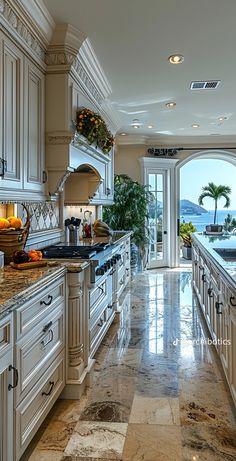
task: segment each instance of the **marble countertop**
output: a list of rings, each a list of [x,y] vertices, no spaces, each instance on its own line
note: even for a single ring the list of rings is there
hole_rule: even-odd
[[[56,276],[65,274],[66,272],[80,272],[90,265],[88,262],[80,262],[62,261],[58,262],[50,261],[47,266],[32,269],[20,270],[16,270],[10,266],[6,266],[2,269],[0,269],[0,319],[6,315],[27,300],[34,296],[35,290],[51,282]]]
[[[234,288],[236,290],[236,261],[225,261],[214,249],[236,249],[236,235],[232,235],[212,236],[198,233],[194,233],[192,237],[194,242],[205,250],[208,256],[215,264],[220,271]]]

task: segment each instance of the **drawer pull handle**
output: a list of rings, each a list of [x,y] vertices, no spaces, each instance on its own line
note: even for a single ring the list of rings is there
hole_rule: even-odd
[[[233,300],[235,300],[235,297],[233,296],[230,297],[230,302],[233,307],[236,307],[236,303],[233,303]]]
[[[202,281],[205,282],[206,282],[206,274],[203,274],[202,277]]]
[[[42,396],[46,395],[44,396],[49,396],[52,392],[54,385],[54,381],[51,381],[49,382],[50,386],[49,391],[47,392],[43,391],[45,392],[42,392]]]
[[[100,289],[102,293],[104,293],[104,289],[103,288],[99,286],[98,288]]]
[[[49,337],[48,341],[45,342],[45,340],[42,340],[41,343],[44,349],[50,342],[52,342],[54,337],[53,333],[54,332],[50,329],[48,333]]]
[[[224,304],[221,302],[216,302],[215,305],[216,311],[218,315],[223,313],[222,312],[221,310],[220,312],[220,306]]]
[[[211,298],[213,298],[212,290],[210,287],[208,290],[208,296]]]
[[[102,327],[103,325],[103,321],[101,318],[99,322],[97,325],[98,327]]]
[[[51,321],[43,327],[43,332],[46,332],[52,325],[52,321]]]
[[[43,300],[40,301],[40,305],[43,305],[48,306],[52,303],[53,297],[52,295],[48,295],[48,302],[47,302]]]
[[[108,309],[112,309],[113,307],[113,305],[108,305],[108,307],[107,305]]]
[[[17,368],[16,368],[12,365],[10,365],[8,369],[10,371],[14,370],[13,371],[14,375],[13,376],[13,385],[11,384],[8,385],[8,390],[10,391],[12,389],[16,388],[18,384],[18,380],[19,376],[18,377],[18,372]]]

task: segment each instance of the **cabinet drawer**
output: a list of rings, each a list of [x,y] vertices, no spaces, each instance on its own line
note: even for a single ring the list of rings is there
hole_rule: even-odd
[[[105,310],[104,310],[99,318],[94,325],[90,330],[90,350],[95,352],[96,348],[96,346],[100,344],[101,337],[105,328],[106,328],[106,315]]]
[[[16,345],[16,363],[18,364],[19,382],[16,391],[16,400],[17,404],[24,398],[42,375],[47,369],[49,364],[58,354],[64,346],[64,312],[60,308],[55,311],[53,316],[49,316],[29,334],[20,340]]]
[[[33,299],[17,309],[16,312],[16,339],[18,340],[22,335],[27,333],[32,330],[35,326],[59,304],[64,301],[65,293],[65,288],[64,277],[62,277],[55,282],[50,284],[50,286],[43,289],[37,291]]]
[[[94,324],[99,323],[99,320],[103,313],[103,312],[107,306],[107,299],[104,299],[101,303],[97,304],[96,309],[93,310],[93,314],[90,318],[89,322],[90,328],[91,329],[93,328]]]
[[[51,365],[47,371],[33,388],[27,396],[16,409],[16,460],[18,460],[26,448],[32,438],[37,431],[39,427],[63,389],[65,381],[64,364],[64,357],[62,352]]]
[[[104,280],[99,285],[89,292],[89,298],[90,314],[90,318],[92,318],[98,306],[104,303],[108,295],[107,284],[107,278]]]
[[[0,358],[11,349],[13,343],[12,330],[12,318],[11,314],[3,318],[0,322]]]

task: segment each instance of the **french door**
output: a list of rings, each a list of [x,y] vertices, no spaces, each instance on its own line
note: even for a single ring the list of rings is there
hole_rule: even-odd
[[[149,249],[148,268],[153,268],[167,266],[168,264],[168,221],[169,223],[168,214],[168,181],[167,170],[161,169],[155,169],[146,169],[145,182],[152,194],[152,201],[149,206],[147,224],[149,232]]]

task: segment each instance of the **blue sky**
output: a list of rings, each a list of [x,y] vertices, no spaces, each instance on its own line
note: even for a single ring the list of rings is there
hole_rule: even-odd
[[[226,185],[231,187],[232,192],[230,196],[231,204],[228,210],[236,210],[236,167],[226,161],[218,160],[207,160],[193,160],[189,162],[181,168],[180,195],[180,199],[187,199],[195,203],[198,203],[198,198],[201,192],[202,187],[206,185],[210,182],[213,182],[217,185]],[[214,206],[212,199],[205,198],[203,207],[208,210],[212,210]],[[224,209],[225,200],[223,199],[218,202],[218,210]]]

